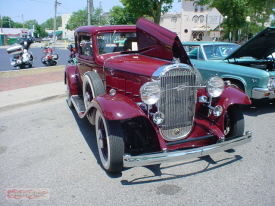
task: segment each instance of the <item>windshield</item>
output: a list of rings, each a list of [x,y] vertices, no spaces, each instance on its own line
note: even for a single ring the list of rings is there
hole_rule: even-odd
[[[203,48],[204,52],[206,56],[207,60],[212,60],[223,59],[225,58],[238,48],[239,48],[239,45],[235,44],[229,45],[204,45]]]
[[[138,50],[137,46],[137,42],[136,33],[132,32],[117,32],[115,31],[111,33],[101,33],[97,35],[97,42],[99,53],[100,54],[104,54],[116,52],[127,51],[136,51]]]

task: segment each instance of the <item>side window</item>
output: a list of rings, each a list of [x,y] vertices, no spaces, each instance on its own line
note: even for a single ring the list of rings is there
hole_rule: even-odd
[[[200,60],[204,60],[203,54],[202,53],[201,48],[199,48],[198,59]]]
[[[90,36],[88,35],[82,35],[81,34],[79,43],[80,45],[80,51],[79,51],[81,55],[89,56],[93,56],[92,44],[92,40]]]
[[[198,59],[198,53],[199,47],[197,46],[189,46],[187,50],[188,53],[187,53],[190,59]]]
[[[136,51],[138,50],[137,46],[137,42],[136,33],[132,32],[118,32],[114,31],[113,33],[99,33],[97,36],[97,47],[99,54],[106,54],[115,52],[130,51]]]

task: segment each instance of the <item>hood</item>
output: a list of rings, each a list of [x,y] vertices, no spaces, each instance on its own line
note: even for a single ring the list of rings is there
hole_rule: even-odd
[[[230,55],[225,59],[227,59],[245,57],[252,57],[257,59],[261,59],[265,58],[275,52],[275,27],[267,27],[256,35],[236,50]]]
[[[177,34],[158,25],[144,18],[140,18],[136,24],[138,44],[139,52],[144,55],[171,61],[175,58],[179,58],[181,63],[192,65],[183,47],[181,42],[178,37]]]

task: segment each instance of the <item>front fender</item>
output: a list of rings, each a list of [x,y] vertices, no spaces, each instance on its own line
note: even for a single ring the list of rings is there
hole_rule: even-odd
[[[111,120],[120,120],[132,118],[140,116],[147,117],[143,111],[138,107],[136,103],[127,97],[123,95],[117,94],[115,96],[111,96],[108,94],[104,94],[93,99],[91,103],[91,107],[94,107],[100,111],[106,119]]]
[[[228,86],[227,88],[226,86],[218,102],[218,104],[222,105],[225,110],[231,105],[236,104],[251,104],[251,101],[249,97],[241,90],[231,86]]]

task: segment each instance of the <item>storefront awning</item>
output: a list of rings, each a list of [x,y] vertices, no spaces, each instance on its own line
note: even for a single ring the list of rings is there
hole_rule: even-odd
[[[55,32],[56,36],[58,36],[62,35],[62,31],[57,31]],[[48,36],[53,36],[53,32],[52,32],[48,34],[50,35]]]
[[[62,31],[56,31],[56,35],[61,35],[62,33]]]

